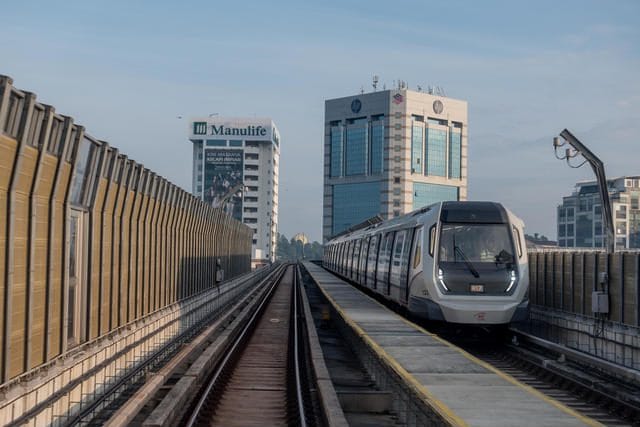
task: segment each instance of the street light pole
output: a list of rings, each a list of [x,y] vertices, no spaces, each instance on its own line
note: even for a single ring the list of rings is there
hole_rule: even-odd
[[[568,130],[564,129],[559,135],[566,141],[561,143],[558,137],[554,138],[553,143],[557,158],[566,160],[570,167],[580,167],[587,161],[596,175],[602,207],[606,232],[607,252],[612,254],[615,250],[615,237],[612,212],[604,166],[601,160],[596,156],[584,145]],[[577,166],[573,166],[569,163],[570,159],[576,157],[579,153],[586,161]],[[568,143],[573,149],[567,148],[564,157],[558,156],[557,150]]]

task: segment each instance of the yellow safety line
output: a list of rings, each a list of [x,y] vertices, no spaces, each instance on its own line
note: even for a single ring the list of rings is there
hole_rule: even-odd
[[[459,352],[466,358],[475,363],[496,374],[502,378],[547,402],[564,412],[579,419],[587,425],[601,427],[604,425],[593,419],[583,415],[552,398],[544,394],[532,387],[519,381],[510,375],[503,372],[467,352],[419,326],[401,316],[397,316],[408,325],[417,329],[441,343]],[[359,332],[357,333],[367,340],[377,353],[378,348],[385,358],[393,365],[397,365],[402,372],[408,376],[408,380],[413,384],[417,384],[419,389],[429,397],[433,399],[449,413],[465,425],[467,424],[456,415],[442,402],[436,398],[420,383],[408,372],[397,363],[393,357],[389,355],[362,330],[355,322],[348,318],[332,297],[329,296],[325,290],[320,287],[321,291],[332,303],[346,322]],[[366,297],[383,308],[389,310],[384,305],[364,293],[361,293]]]
[[[319,286],[320,290],[324,295],[332,304],[346,323],[357,333],[357,335],[364,339],[373,350],[400,376],[423,396],[426,403],[440,416],[451,425],[456,426],[467,426],[469,425],[444,403],[438,399],[423,385],[419,382],[391,356],[387,352],[368,336],[364,330],[348,316],[337,303],[323,288]]]

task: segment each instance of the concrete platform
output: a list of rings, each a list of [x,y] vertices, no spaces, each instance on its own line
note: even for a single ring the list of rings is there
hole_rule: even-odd
[[[592,425],[597,427],[601,424],[572,410],[559,402],[520,382],[455,346],[430,333],[393,312],[329,272],[314,264],[306,262],[304,266],[330,302],[351,328],[375,351],[377,355],[409,384],[436,413],[453,425],[486,426],[538,426],[561,427]]]

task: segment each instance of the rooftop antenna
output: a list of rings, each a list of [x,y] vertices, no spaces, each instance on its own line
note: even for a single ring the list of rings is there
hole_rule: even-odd
[[[375,93],[376,89],[377,91],[377,87],[379,80],[379,76],[377,75],[373,75],[372,80],[372,85]]]
[[[417,88],[418,92],[422,92],[422,88],[421,85],[417,85]]]
[[[364,91],[364,86],[361,86],[360,93],[363,94],[364,94],[365,90]]]
[[[433,87],[432,85],[428,85],[428,91],[427,89],[428,94],[433,95],[434,92]]]

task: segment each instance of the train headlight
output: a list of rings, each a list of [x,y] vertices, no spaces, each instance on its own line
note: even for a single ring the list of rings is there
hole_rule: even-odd
[[[505,292],[509,292],[517,282],[517,278],[515,270],[512,270],[510,273],[510,279],[509,284],[505,291]]]
[[[449,290],[448,288],[444,282],[444,275],[442,269],[439,268],[438,271],[438,278],[439,282],[444,289],[444,290],[448,292]]]

